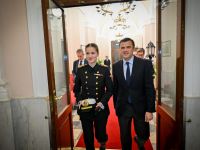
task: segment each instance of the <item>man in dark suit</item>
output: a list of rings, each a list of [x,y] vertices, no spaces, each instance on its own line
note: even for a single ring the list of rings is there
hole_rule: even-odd
[[[145,54],[145,50],[142,48],[138,48],[137,51],[136,56],[140,58],[143,58],[144,59]]]
[[[120,127],[120,134],[121,138],[122,150],[131,150],[132,146],[131,123],[134,118],[134,125],[135,131],[137,136],[134,137],[139,149],[141,150],[145,149],[144,146],[145,141],[148,140],[150,133],[149,125],[149,121],[153,119],[153,112],[155,112],[155,91],[153,81],[153,68],[152,63],[148,60],[142,59],[134,56],[133,53],[135,45],[133,40],[129,38],[125,38],[120,41],[120,50],[123,60],[116,62],[113,66],[113,72],[114,92],[113,97],[114,95],[114,104]]]
[[[104,61],[104,65],[108,66],[108,67],[110,71],[110,61],[107,55]]]
[[[84,53],[82,49],[78,49],[76,52],[78,59],[79,60],[75,60],[73,63],[73,68],[72,73],[75,79],[77,73],[78,67],[80,67],[86,64],[88,64],[87,60],[85,59],[84,58]]]

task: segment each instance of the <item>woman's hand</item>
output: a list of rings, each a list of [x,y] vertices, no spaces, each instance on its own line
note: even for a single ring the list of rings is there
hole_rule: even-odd
[[[103,110],[104,109],[104,105],[100,102],[98,102],[95,109],[96,111],[100,111],[102,109]]]

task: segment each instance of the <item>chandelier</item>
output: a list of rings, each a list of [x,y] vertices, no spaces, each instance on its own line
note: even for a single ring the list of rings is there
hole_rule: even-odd
[[[113,23],[114,25],[109,28],[112,29],[117,30],[120,26],[122,29],[126,29],[130,27],[129,25],[126,25],[126,20],[127,19],[123,18],[124,17],[120,14],[119,13],[116,19],[114,19]]]
[[[123,34],[119,32],[119,34],[118,32],[115,36],[118,38],[122,37],[123,35]]]
[[[129,16],[130,13],[134,11],[136,6],[133,2],[134,1],[129,1],[131,2],[124,2],[113,4],[104,4],[96,6],[97,12],[108,19],[107,17],[110,17],[112,19],[112,23],[108,28],[112,30],[114,30],[114,35],[116,39],[119,39],[123,37],[125,33],[124,34],[125,30],[126,29],[130,28],[130,25],[127,25],[127,20]]]
[[[168,6],[170,2],[168,1],[170,0],[161,0],[161,10],[165,10],[163,9]]]
[[[134,2],[131,1],[130,2],[126,2],[120,3],[120,8],[117,12],[113,9],[115,8],[112,8],[113,4],[103,4],[99,6],[96,6],[97,10],[97,12],[104,16],[109,15],[111,16],[115,13],[119,14],[126,13],[124,14],[129,14],[129,13],[134,11],[136,5],[132,3]]]

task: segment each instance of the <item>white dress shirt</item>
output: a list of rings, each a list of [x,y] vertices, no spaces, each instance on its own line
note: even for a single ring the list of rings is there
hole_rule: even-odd
[[[132,70],[133,64],[134,56],[133,56],[127,61],[123,59],[123,69],[125,80],[126,78],[126,74],[127,66],[126,62],[129,62],[130,74],[131,75],[132,74]]]

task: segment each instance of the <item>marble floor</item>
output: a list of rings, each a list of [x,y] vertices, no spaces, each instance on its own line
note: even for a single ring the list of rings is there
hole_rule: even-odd
[[[150,121],[150,139],[153,149],[154,150],[156,150],[156,113],[154,113],[153,115],[153,119],[154,120]]]
[[[73,114],[72,112],[73,118],[73,125],[74,139],[74,145],[76,145],[79,139],[82,134],[81,120],[80,122],[79,118],[79,114],[78,116],[76,110],[73,110]]]
[[[76,110],[73,110],[73,114],[72,112],[73,118],[73,123],[74,139],[74,145],[76,145],[82,133],[81,123],[79,119],[79,115],[78,117]],[[150,140],[152,144],[153,148],[153,150],[156,150],[156,115],[154,112],[154,118],[150,123]],[[85,148],[83,148],[75,147],[74,150],[85,150]],[[68,149],[64,148],[66,149],[61,149],[64,150],[70,150]],[[108,148],[107,150],[109,150]],[[114,150],[113,148],[112,150]]]

